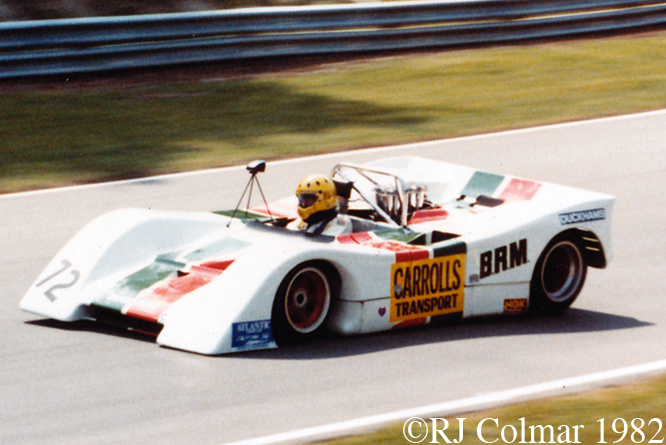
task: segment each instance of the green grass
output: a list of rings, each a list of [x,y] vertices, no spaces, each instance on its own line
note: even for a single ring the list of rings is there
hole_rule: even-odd
[[[666,426],[660,428],[660,424],[666,424],[666,376],[621,386],[602,389],[582,394],[527,402],[490,410],[457,415],[448,417],[449,427],[445,432],[448,439],[452,441],[459,438],[458,418],[464,418],[462,445],[483,445],[476,427],[486,418],[497,419],[499,426],[492,421],[482,423],[481,437],[485,440],[500,445],[511,441],[513,437],[508,426],[505,431],[505,440],[500,434],[506,425],[512,425],[520,435],[521,427],[521,418],[525,418],[525,443],[539,443],[542,437],[537,429],[534,437],[530,436],[530,425],[553,426],[554,443],[566,443],[564,433],[568,429],[570,443],[575,443],[573,426],[582,425],[578,430],[578,443],[589,445],[598,444],[602,439],[599,419],[604,419],[604,439],[606,443],[633,444],[666,439]],[[350,436],[338,439],[318,442],[327,445],[372,445],[409,444],[403,434],[403,422],[390,427],[371,433]],[[426,416],[430,433],[422,443],[445,443],[441,435],[433,442],[431,420]],[[414,427],[413,434],[421,437],[426,430]],[[634,419],[643,419],[643,427],[638,420],[634,422],[636,429],[631,426]],[[543,443],[550,443],[550,436],[545,436]],[[615,419],[624,419],[626,426],[619,420],[613,425]],[[443,429],[443,422],[439,421],[437,428]],[[626,429],[627,433],[622,441],[622,434]],[[520,436],[513,443],[520,443]]]
[[[371,61],[331,65],[318,70],[229,81],[134,85],[80,90],[63,88],[49,91],[28,91],[0,95],[0,192],[5,192],[134,177],[243,163],[257,157],[270,159],[448,137],[661,108],[666,107],[666,32],[649,35],[518,47],[506,47],[376,59]]]

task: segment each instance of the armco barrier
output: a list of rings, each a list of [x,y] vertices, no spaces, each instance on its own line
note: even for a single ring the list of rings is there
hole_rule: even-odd
[[[448,47],[504,43],[595,34],[608,34],[662,28],[666,25],[666,0],[547,0],[527,1],[505,0],[465,0],[457,1],[381,3],[361,5],[278,8],[261,8],[190,13],[101,18],[0,23],[0,78],[80,73],[278,56],[297,56]]]

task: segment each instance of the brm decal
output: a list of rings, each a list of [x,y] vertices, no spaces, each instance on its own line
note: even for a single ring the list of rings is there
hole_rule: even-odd
[[[272,333],[270,320],[261,320],[259,321],[253,321],[237,323],[232,323],[232,348],[253,349],[266,347],[274,342]]]
[[[508,246],[502,246],[490,251],[483,252],[480,256],[480,279],[486,278],[492,275],[501,273],[501,272],[518,267],[527,263],[527,240],[523,239],[512,243]]]
[[[460,253],[436,258],[393,264],[391,271],[391,292],[390,322],[400,322],[408,320],[463,311],[464,301],[465,253]]]
[[[588,210],[559,214],[559,218],[561,225],[566,225],[571,224],[582,223],[606,219],[606,213],[604,208],[600,208],[596,209]]]

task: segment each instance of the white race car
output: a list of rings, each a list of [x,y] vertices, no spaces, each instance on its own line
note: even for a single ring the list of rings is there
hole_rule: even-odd
[[[331,175],[341,189],[341,208],[351,222],[353,232],[337,236],[313,235],[285,227],[296,215],[296,197],[249,209],[204,213],[186,213],[139,209],[116,210],[89,223],[60,251],[21,300],[21,309],[61,321],[92,319],[155,335],[158,344],[203,354],[217,354],[265,348],[303,340],[325,331],[341,334],[359,334],[490,314],[557,313],[569,307],[582,289],[588,267],[604,268],[610,258],[610,220],[613,196],[482,171],[421,158],[407,157],[387,159],[362,165],[338,164]],[[266,166],[261,161],[248,165],[252,182]]]

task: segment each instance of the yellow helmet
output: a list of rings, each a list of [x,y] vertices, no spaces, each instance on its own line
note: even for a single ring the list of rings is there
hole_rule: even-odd
[[[318,212],[332,209],[337,206],[337,197],[336,188],[332,180],[324,175],[318,174],[313,174],[303,179],[298,185],[296,189],[296,194],[298,198],[298,213],[302,220],[306,221],[314,214]]]

